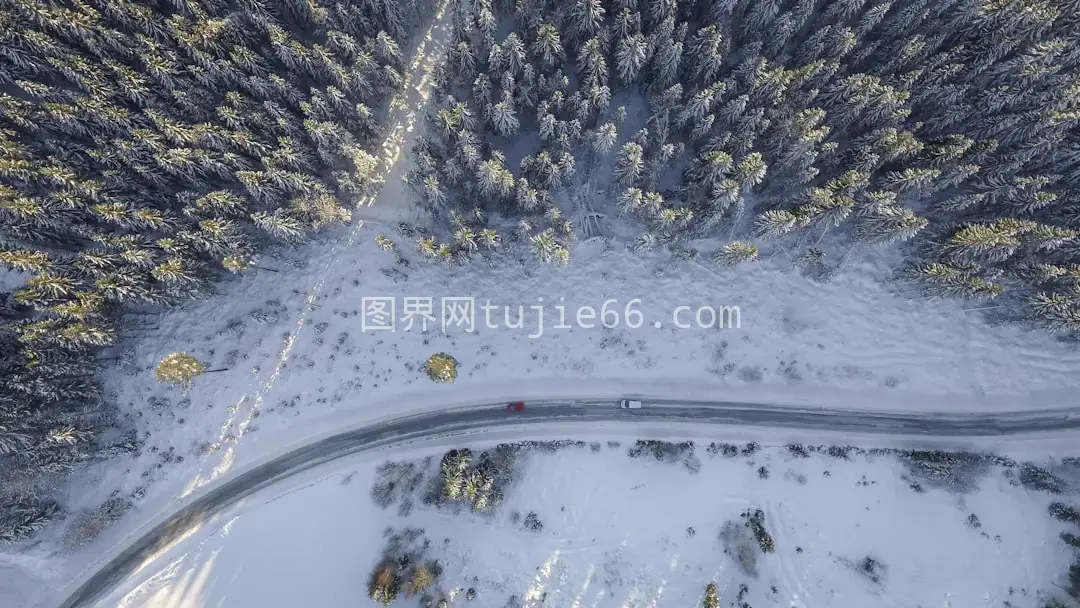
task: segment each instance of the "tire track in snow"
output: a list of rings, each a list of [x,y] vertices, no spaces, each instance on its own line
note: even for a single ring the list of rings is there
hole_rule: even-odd
[[[802,582],[805,577],[799,574],[792,563],[793,559],[786,553],[775,552],[771,557],[781,566],[775,570],[780,574],[780,589],[789,596],[783,598],[784,604],[776,604],[785,608],[808,608],[812,606],[826,606],[824,603],[815,602],[813,598]],[[771,529],[777,547],[790,547],[795,545],[791,541],[790,528],[783,514],[784,508],[783,504],[770,501],[763,509],[766,515],[766,529]]]
[[[70,586],[58,608],[91,607],[122,581],[147,565],[157,556],[198,530],[202,523],[257,492],[283,480],[345,456],[440,437],[502,427],[533,426],[569,421],[584,423],[615,422],[631,423],[676,422],[710,425],[749,426],[887,435],[914,435],[952,439],[1022,435],[1046,431],[1080,431],[1080,407],[995,414],[947,414],[887,412],[861,412],[848,409],[796,408],[764,404],[641,398],[645,407],[637,410],[622,410],[616,407],[617,396],[609,400],[530,400],[528,409],[508,416],[504,401],[421,413],[347,430],[296,449],[206,488],[190,498],[190,502],[154,525],[147,524],[139,530],[147,530],[80,584]]]

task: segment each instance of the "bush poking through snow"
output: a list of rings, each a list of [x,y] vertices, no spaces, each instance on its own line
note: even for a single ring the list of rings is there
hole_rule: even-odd
[[[872,581],[876,583],[880,583],[885,566],[875,558],[866,555],[859,563],[859,569]]]
[[[726,457],[735,457],[739,455],[739,448],[733,444],[727,443],[711,443],[707,449],[707,454],[714,456],[720,454]]]
[[[1066,488],[1065,483],[1051,472],[1032,463],[1028,462],[1021,465],[1019,471],[1019,481],[1021,485],[1030,490],[1043,491],[1052,494],[1061,494]]]
[[[394,603],[402,593],[406,599],[419,595],[419,605],[430,608],[434,602],[433,598],[441,595],[437,583],[443,569],[437,561],[424,559],[429,544],[423,529],[413,528],[395,529],[391,527],[385,531],[386,541],[382,551],[382,558],[371,574],[368,584],[368,595],[373,601],[384,606]]]
[[[464,492],[465,498],[471,502],[475,510],[487,510],[491,505],[491,497],[494,481],[492,477],[484,472],[479,470],[473,470],[467,477],[465,483]]]
[[[652,440],[637,440],[634,448],[628,449],[627,455],[633,459],[641,458],[646,455],[651,455],[659,462],[674,463],[681,458],[683,464],[692,472],[699,472],[702,463],[694,454],[695,447],[693,441],[687,441],[676,444],[671,442]]]
[[[386,251],[394,251],[395,246],[392,240],[382,234],[378,234],[375,239],[376,244],[382,249]]]
[[[855,563],[845,559],[840,560],[860,574],[864,576],[875,584],[881,584],[885,574],[887,567],[877,559],[871,556],[866,556]]]
[[[434,581],[435,577],[430,568],[424,564],[419,564],[413,571],[409,579],[409,584],[407,592],[408,596],[424,592]]]
[[[716,585],[710,582],[705,589],[705,595],[702,604],[702,608],[720,608],[720,602]]]
[[[190,385],[192,380],[206,372],[205,366],[192,356],[185,353],[172,353],[161,360],[155,368],[155,374],[161,382],[177,385]]]
[[[986,473],[993,462],[991,455],[960,452],[946,452],[938,450],[925,451],[917,450],[906,450],[898,452],[897,457],[909,470],[914,481],[920,482],[920,486],[924,485],[936,488],[960,492],[969,492],[975,489],[977,479]]]
[[[468,448],[458,450],[451,450],[444,455],[441,464],[441,468],[443,479],[443,498],[452,501],[460,500],[463,492],[464,478],[470,462],[471,452]]]
[[[543,525],[537,514],[531,510],[524,520],[523,525],[528,529],[535,532],[539,532],[543,530]]]
[[[1080,549],[1080,537],[1074,534],[1068,532],[1064,532],[1059,536],[1066,544],[1075,549]]]
[[[768,553],[773,553],[775,549],[774,541],[764,526],[764,513],[760,508],[752,511],[748,510],[742,513],[742,517],[746,520],[745,524],[753,533],[756,541],[763,552]]]
[[[790,454],[797,458],[808,458],[810,454],[808,450],[804,445],[796,443],[786,445],[787,450]]]
[[[384,606],[389,606],[395,601],[401,589],[403,580],[394,562],[385,562],[373,572],[369,585],[368,591],[370,599]]]
[[[753,608],[748,602],[744,601],[745,596],[749,593],[749,587],[745,584],[740,584],[736,599],[735,608]]]
[[[495,485],[495,472],[490,462],[482,459],[477,466],[470,468],[471,451],[466,448],[460,450],[452,450],[444,455],[441,463],[442,477],[442,498],[451,502],[468,502],[474,511],[486,511],[495,505],[501,496]]]
[[[430,379],[436,382],[443,383],[451,383],[456,379],[458,371],[457,369],[458,363],[453,357],[445,353],[436,353],[428,358],[425,363],[424,368]]]
[[[1053,502],[1048,509],[1050,514],[1053,518],[1063,522],[1069,523],[1080,524],[1080,512],[1075,508],[1060,502]]]

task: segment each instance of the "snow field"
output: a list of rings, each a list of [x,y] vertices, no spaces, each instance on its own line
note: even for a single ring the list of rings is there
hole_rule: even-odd
[[[534,456],[522,477],[522,487],[511,494],[503,510],[536,511],[545,527],[531,542],[528,533],[474,521],[469,528],[455,523],[450,545],[458,549],[457,581],[469,588],[471,577],[498,571],[517,593],[527,575],[507,576],[505,571],[527,572],[553,560],[551,575],[541,566],[541,586],[548,590],[550,606],[696,605],[706,582],[716,581],[727,606],[743,582],[751,588],[746,600],[752,605],[804,607],[857,606],[998,606],[1010,596],[1008,588],[1043,589],[1067,561],[1066,550],[1041,541],[1053,535],[1043,499],[1011,487],[995,474],[972,496],[963,497],[937,491],[916,495],[901,478],[904,469],[892,459],[846,462],[817,457],[792,461],[774,449],[748,460],[711,458],[701,453],[702,471],[694,475],[680,466],[649,461],[626,462],[625,447],[595,455]],[[776,554],[762,556],[757,582],[739,573],[716,539],[724,522],[755,506],[766,511],[765,525],[776,541]],[[889,567],[884,586],[872,585],[836,559],[856,561],[870,554]],[[586,573],[601,570],[614,558],[629,586],[611,594]],[[990,536],[1002,535],[1001,543],[983,537],[963,522],[970,511],[978,514]],[[489,598],[480,606],[500,608],[505,598]],[[770,479],[760,480],[757,467],[768,466]],[[694,538],[687,538],[687,526],[695,527]]]
[[[243,279],[231,300],[210,301],[168,313],[161,321],[162,339],[137,345],[130,363],[113,376],[110,387],[147,435],[148,447],[199,460],[211,453],[209,468],[220,466],[219,450],[258,430],[295,429],[300,416],[357,410],[375,403],[403,402],[395,397],[432,387],[420,367],[426,356],[443,350],[461,362],[456,390],[466,391],[512,378],[557,385],[551,380],[616,381],[621,379],[689,386],[723,395],[859,391],[861,408],[887,401],[919,410],[927,396],[954,408],[977,409],[996,400],[1011,408],[1044,406],[1036,391],[1063,393],[1077,386],[1080,355],[1064,345],[1052,345],[1018,329],[989,328],[953,303],[909,302],[852,273],[820,286],[771,267],[733,272],[715,280],[691,262],[675,268],[660,255],[641,257],[613,249],[604,256],[574,261],[570,268],[442,268],[415,259],[405,277],[389,278],[380,270],[396,270],[393,256],[373,244],[376,229],[363,228],[312,305],[305,303],[312,268],[293,269],[295,281],[265,273]],[[361,299],[366,296],[395,296],[399,310],[405,296],[469,296],[516,308],[565,298],[568,306],[599,306],[606,300],[640,298],[645,319],[665,318],[675,306],[739,305],[743,329],[710,330],[669,328],[552,330],[539,339],[528,339],[531,330],[428,331],[361,332]],[[228,371],[206,375],[185,395],[159,387],[150,370],[166,353],[183,350]],[[141,471],[153,465],[159,456],[148,450],[134,467]],[[244,449],[235,449],[229,458],[244,459]],[[656,268],[666,268],[663,278],[653,276]],[[370,411],[373,417],[392,413]]]
[[[989,328],[951,303],[908,302],[852,272],[823,287],[768,265],[726,274],[723,281],[702,281],[703,271],[689,261],[676,266],[661,255],[639,257],[615,248],[591,258],[580,254],[568,270],[534,266],[448,269],[423,262],[398,238],[403,255],[412,260],[407,279],[381,271],[399,270],[394,256],[373,244],[377,228],[364,227],[336,261],[315,257],[296,266],[275,261],[279,273],[254,273],[229,288],[230,297],[198,303],[165,314],[160,322],[161,339],[134,346],[129,363],[110,377],[109,388],[131,414],[147,443],[142,455],[98,471],[97,484],[73,494],[75,507],[100,505],[115,487],[129,492],[149,486],[148,495],[180,497],[236,467],[292,443],[309,426],[325,421],[333,428],[397,415],[416,407],[435,408],[492,393],[507,399],[607,391],[609,395],[636,388],[739,400],[893,409],[1009,409],[1062,404],[1077,384],[1080,357],[1064,346],[1046,346],[1038,336],[1011,329]],[[571,307],[641,297],[645,319],[662,318],[676,306],[739,305],[743,315],[742,330],[605,329],[554,331],[535,341],[527,337],[531,330],[480,330],[475,333],[362,332],[359,311],[363,296],[407,296],[438,296],[465,295],[513,306],[565,298]],[[206,374],[186,394],[159,385],[151,369],[166,353],[185,350],[223,372]],[[426,357],[443,350],[462,362],[455,386],[434,386],[419,367]],[[316,281],[323,281],[320,294],[309,304],[307,295]],[[1015,398],[1037,387],[1052,396]]]
[[[720,587],[722,605],[731,605],[743,583],[750,588],[743,600],[754,606],[809,608],[840,606],[998,608],[1008,599],[1016,608],[1036,607],[1037,590],[1048,589],[1070,559],[1064,545],[1055,541],[1060,526],[1045,514],[1052,497],[1016,486],[996,468],[974,481],[976,490],[961,493],[928,487],[921,493],[912,490],[910,472],[893,457],[852,455],[847,461],[819,454],[799,459],[779,447],[766,447],[750,457],[712,456],[699,444],[700,471],[692,474],[682,463],[659,463],[649,454],[632,460],[627,457],[628,442],[615,449],[602,442],[599,452],[579,447],[528,456],[493,519],[424,505],[417,499],[409,516],[399,517],[396,503],[381,511],[369,497],[378,461],[368,458],[338,463],[318,476],[269,491],[208,525],[183,547],[139,576],[153,579],[131,594],[132,583],[99,605],[129,608],[181,608],[209,606],[315,606],[364,605],[368,574],[379,560],[386,526],[422,528],[432,545],[426,557],[438,559],[445,569],[436,586],[447,594],[475,587],[474,608],[503,608],[512,594],[527,600],[525,606],[577,607],[696,606],[710,580]],[[743,573],[718,537],[724,523],[755,507],[765,511],[765,526],[776,542],[775,554],[757,554],[757,578]],[[868,555],[884,565],[878,584],[858,571],[858,563]],[[544,526],[533,532],[512,518],[535,512]],[[409,458],[433,457],[433,469],[443,452],[410,452]],[[975,513],[978,527],[967,521]]]
[[[66,576],[59,563],[46,560],[34,567],[30,555],[12,556],[35,580],[44,576],[29,573],[48,571],[48,576],[66,581],[80,580],[105,563],[180,507],[180,501],[190,501],[214,488],[207,484],[182,499],[157,492],[139,502],[126,519],[107,529],[90,545],[72,554]],[[1012,438],[1005,442],[997,438],[972,438],[964,440],[918,436],[863,434],[817,430],[811,434],[817,443],[871,445],[906,450],[959,450],[975,452],[992,451],[1019,461],[1043,462],[1049,455],[1070,453],[1075,444],[1074,435],[1068,432],[1047,432]],[[589,433],[602,432],[608,439],[632,442],[643,435],[672,442],[691,440],[704,446],[720,437],[725,441],[743,444],[750,442],[776,446],[808,439],[807,431],[746,427],[721,427],[683,422],[665,422],[660,426],[629,420],[589,425]],[[580,423],[563,421],[531,425],[511,425],[497,428],[447,432],[382,448],[348,459],[352,461],[374,461],[417,450],[449,450],[461,445],[484,449],[503,443],[556,436],[589,441]],[[354,425],[349,416],[329,415],[306,427],[321,428],[321,432],[294,437],[276,445],[275,455],[288,452],[297,447],[314,443]],[[280,480],[264,493],[264,497],[293,492],[320,483],[344,459]],[[202,522],[179,541],[161,549],[145,567],[150,571],[174,559],[183,559],[187,538],[207,536],[207,528],[230,518],[218,515],[212,522]],[[269,457],[228,470],[231,477],[242,475],[266,461]],[[46,586],[36,589],[27,584],[17,597],[39,596]],[[74,589],[57,587],[55,601],[59,601]],[[49,603],[27,601],[18,605],[41,607]],[[250,497],[244,505],[260,504],[257,497]],[[81,573],[71,566],[81,564]],[[416,409],[424,409],[422,399]],[[493,393],[479,396],[490,399]]]

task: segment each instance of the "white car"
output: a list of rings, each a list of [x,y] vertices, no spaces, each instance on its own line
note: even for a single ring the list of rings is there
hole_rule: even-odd
[[[625,409],[638,409],[642,408],[642,402],[639,400],[623,399],[619,402],[620,404],[620,408]]]

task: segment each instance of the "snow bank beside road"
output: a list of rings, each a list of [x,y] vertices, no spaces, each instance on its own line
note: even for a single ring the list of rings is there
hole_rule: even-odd
[[[1039,542],[1056,534],[1058,526],[1044,513],[1051,497],[1014,486],[996,469],[973,480],[973,489],[959,492],[928,486],[925,491],[912,491],[910,474],[893,458],[836,458],[818,454],[798,459],[785,450],[765,447],[749,456],[708,455],[703,444],[697,448],[700,470],[694,474],[679,463],[658,462],[650,455],[629,461],[625,444],[595,453],[583,447],[529,457],[494,517],[438,510],[417,501],[409,516],[399,516],[396,504],[379,511],[370,500],[376,459],[367,457],[339,463],[315,482],[285,492],[276,487],[208,527],[169,557],[169,568],[154,567],[116,591],[103,605],[150,606],[164,605],[331,606],[352,604],[365,590],[365,576],[378,561],[385,526],[422,528],[431,542],[431,555],[445,566],[438,583],[444,592],[476,588],[475,608],[504,608],[509,597],[547,597],[547,605],[613,608],[634,603],[660,607],[698,605],[705,583],[716,582],[727,606],[744,583],[750,605],[795,608],[872,605],[881,607],[932,606],[997,607],[1007,600],[1019,608],[1035,608],[1038,591],[1048,589],[1068,559],[1063,544]],[[755,553],[755,575],[744,574],[718,534],[728,520],[741,525],[740,513],[757,508],[764,510],[764,525],[775,541],[775,553]],[[393,455],[396,460],[442,455],[427,448]],[[529,530],[512,517],[532,512],[543,526]],[[863,572],[858,564],[870,555],[879,563],[876,572]],[[603,445],[606,434],[592,436]]]

